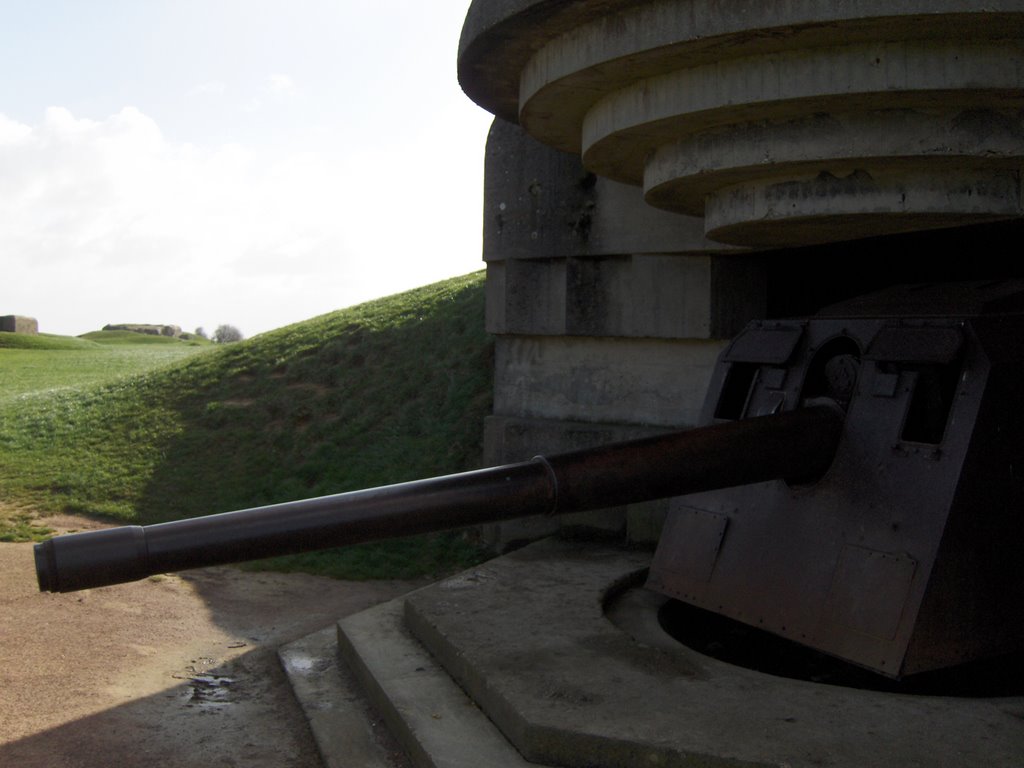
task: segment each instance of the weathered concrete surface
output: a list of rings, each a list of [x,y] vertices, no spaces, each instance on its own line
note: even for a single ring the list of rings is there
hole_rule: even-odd
[[[470,97],[504,119],[515,122],[518,111],[519,70],[545,41],[571,29],[588,14],[628,4],[629,0],[590,0],[566,3],[562,0],[475,0],[468,10],[459,45],[458,72],[460,84]]]
[[[412,632],[528,759],[569,766],[706,765],[870,766],[1016,766],[1024,752],[1024,698],[979,699],[894,695],[782,679],[733,667],[677,646],[642,644],[606,618],[604,606],[615,586],[643,569],[647,558],[642,554],[546,541],[536,544],[410,595],[405,599],[406,621]]]
[[[460,51],[460,79],[471,98],[507,119],[516,119],[532,137],[553,148],[583,155],[583,167],[601,177],[642,186],[645,200],[653,206],[707,219],[704,234],[712,240],[756,247],[803,245],[1024,216],[1018,171],[1024,158],[1024,137],[1019,114],[1024,98],[1024,4],[1017,0],[871,0],[855,3],[806,0],[775,4],[719,0],[574,3],[476,0],[468,13]]]
[[[337,646],[377,712],[381,714],[413,763],[421,768],[527,768],[534,764],[526,761],[406,629],[403,622],[404,602],[399,599],[340,621],[337,628]],[[347,745],[340,744],[335,749],[348,750]],[[348,765],[363,765],[354,759]]]
[[[339,660],[336,628],[332,626],[287,644],[278,650],[278,656],[290,684],[308,722],[325,768],[401,768],[406,762],[405,756],[391,738],[381,720],[373,713],[349,671]]]
[[[38,321],[34,318],[15,315],[8,315],[6,316],[0,316],[0,331],[13,333],[28,334],[38,334]]]
[[[598,178],[583,168],[578,156],[553,150],[526,134],[519,126],[497,118],[489,131],[485,154],[484,259],[489,262],[517,258],[551,258],[611,256],[646,253],[678,254],[731,253],[741,250],[705,239],[701,219],[658,211],[645,204],[638,188]]]
[[[725,341],[702,341],[623,340],[583,337],[500,337],[496,340],[494,414],[524,417],[682,427],[697,423],[713,367]]]
[[[485,173],[484,258],[488,265],[488,330],[493,333],[670,338],[724,338],[733,336],[750,319],[763,315],[765,268],[759,259],[735,255],[737,250],[705,239],[701,219],[662,212],[644,204],[639,189],[597,178],[583,170],[577,157],[547,148],[513,125],[496,119],[488,137]]]
[[[780,167],[815,174],[825,161],[837,172],[853,172],[867,155],[883,156],[887,167],[912,172],[922,165],[914,159],[926,156],[938,175],[944,170],[955,171],[967,157],[977,157],[977,167],[994,170],[1020,156],[1024,119],[1016,110],[1006,111],[964,106],[961,110],[941,111],[905,108],[881,111],[818,113],[783,123],[759,122],[731,126],[708,134],[694,135],[659,147],[647,164],[645,172],[646,200],[656,206],[673,195],[678,205],[700,213],[704,198],[717,188],[774,177]]]
[[[484,257],[487,264],[487,331],[497,335],[495,371],[495,415],[546,424],[531,436],[531,455],[576,447],[580,421],[598,431],[693,425],[701,407],[710,371],[722,343],[766,311],[767,277],[763,260],[705,239],[700,219],[658,211],[643,203],[639,189],[597,178],[583,170],[577,157],[544,146],[510,123],[496,119],[488,138],[485,177]],[[620,509],[575,516],[568,520],[537,519],[488,527],[487,538],[498,546],[546,534],[560,525],[604,536],[630,531],[628,511]],[[496,464],[517,460],[510,442],[491,440],[484,461]],[[648,541],[661,514],[644,512],[635,515]]]
[[[888,694],[789,680],[737,668],[686,649],[667,636],[657,623],[658,595],[630,587],[648,563],[643,553],[547,540],[339,622],[337,647],[323,631],[285,650],[292,667],[333,672],[339,649],[370,701],[417,766],[525,766],[531,764],[625,768],[639,766],[789,766],[793,768],[959,768],[963,766],[1017,767],[1024,752],[1024,698],[966,699]],[[372,726],[332,719],[360,696],[349,687],[326,691],[321,681],[305,679],[296,688],[329,765],[380,765],[364,731]],[[369,748],[355,750],[346,733]]]
[[[498,334],[548,335],[662,339],[729,339],[749,321],[765,312],[765,272],[763,263],[740,257],[726,258],[664,254],[645,254],[588,258],[512,259],[488,263],[488,332]]]

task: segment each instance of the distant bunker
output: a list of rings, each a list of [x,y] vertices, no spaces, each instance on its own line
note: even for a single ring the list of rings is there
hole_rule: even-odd
[[[38,321],[34,318],[15,315],[7,315],[5,316],[0,316],[0,332],[5,332],[34,335],[38,333]]]
[[[173,325],[139,324],[108,324],[101,329],[104,331],[127,331],[149,335],[177,338],[182,335],[182,330],[179,326]]]

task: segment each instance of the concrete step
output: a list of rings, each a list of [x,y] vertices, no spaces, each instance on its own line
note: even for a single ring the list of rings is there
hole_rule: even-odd
[[[392,733],[415,765],[421,768],[528,768],[538,764],[527,762],[420,644],[409,633],[403,619],[405,598],[399,598],[338,622],[338,649],[375,709],[384,719]]]
[[[282,647],[278,655],[296,697],[308,721],[325,768],[406,768],[409,764],[401,748],[397,746],[380,717],[373,712],[348,669],[338,660],[336,627],[333,625]]]
[[[329,767],[393,765],[402,750],[416,768],[555,765],[609,768],[715,766],[719,768],[786,766],[797,768],[1020,766],[1024,747],[1024,696],[984,698],[896,695],[776,677],[711,659],[668,638],[658,624],[651,594],[635,588],[648,555],[568,543],[540,542],[339,622],[336,641],[328,630],[287,647],[280,653]],[[357,721],[367,710],[345,681],[346,665],[387,728]],[[381,748],[382,731],[389,730],[401,748]]]
[[[329,627],[283,647],[278,654],[309,723],[326,768],[402,768],[411,764],[419,768],[527,768],[539,765],[527,762],[408,632],[403,623],[404,597],[341,620],[336,627]]]

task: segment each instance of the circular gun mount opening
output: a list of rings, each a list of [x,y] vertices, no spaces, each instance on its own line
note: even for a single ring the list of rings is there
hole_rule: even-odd
[[[896,680],[878,674],[766,631],[680,601],[670,600],[662,605],[658,613],[659,625],[676,641],[695,651],[720,661],[774,676],[823,684],[868,690],[915,695],[979,698],[1018,696],[1024,694],[1024,652],[911,676]]]

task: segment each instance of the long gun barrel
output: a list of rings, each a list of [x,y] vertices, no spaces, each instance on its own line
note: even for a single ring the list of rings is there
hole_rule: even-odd
[[[662,435],[481,470],[346,493],[146,526],[129,526],[60,536],[34,546],[40,591],[65,592],[137,580],[155,574],[429,532],[537,514],[578,512],[776,479],[801,480],[821,476],[831,464],[844,420],[837,407],[814,406],[788,412]]]

